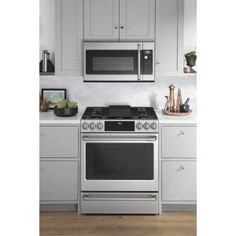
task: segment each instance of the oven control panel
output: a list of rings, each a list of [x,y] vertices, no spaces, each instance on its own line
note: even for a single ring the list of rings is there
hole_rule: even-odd
[[[140,132],[145,133],[158,132],[158,121],[156,120],[110,120],[106,121],[102,120],[81,120],[81,132]]]

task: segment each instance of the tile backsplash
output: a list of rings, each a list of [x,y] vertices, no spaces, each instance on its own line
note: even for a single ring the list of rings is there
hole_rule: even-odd
[[[67,90],[68,98],[78,102],[79,107],[96,106],[103,106],[120,104],[124,105],[139,106],[152,106],[156,109],[162,109],[166,100],[163,96],[168,95],[169,91],[168,87],[172,82],[176,87],[176,95],[177,93],[177,88],[181,88],[183,100],[184,102],[188,96],[191,100],[190,104],[193,109],[196,109],[196,75],[189,75],[191,76],[183,75],[185,76],[171,77],[158,77],[154,83],[84,83],[82,77],[70,77],[48,76],[40,76],[40,88],[66,88]]]

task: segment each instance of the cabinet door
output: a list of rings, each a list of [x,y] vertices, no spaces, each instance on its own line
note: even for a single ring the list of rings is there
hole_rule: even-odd
[[[119,37],[119,0],[85,0],[84,3],[84,39],[87,40],[113,40],[118,41]]]
[[[161,150],[162,158],[195,158],[196,156],[196,127],[179,126],[177,127],[162,127],[161,130],[162,131],[161,136]]]
[[[44,161],[40,161],[40,201],[78,201],[78,161],[46,161],[42,160]]]
[[[196,201],[196,162],[194,161],[162,161],[162,201]]]
[[[83,7],[82,0],[55,0],[56,8],[56,36],[55,38],[56,42],[55,63],[55,67],[56,75],[82,75],[82,51],[83,29]]]
[[[40,156],[41,158],[46,157],[50,157],[48,158],[54,157],[58,158],[63,157],[61,158],[69,157],[74,158],[78,157],[79,136],[79,132],[78,127],[40,127]]]
[[[120,0],[120,40],[132,40],[136,41],[139,40],[150,41],[154,41],[155,18],[155,0]]]
[[[183,53],[183,32],[184,22],[184,0],[156,0],[156,74],[160,76],[161,75],[178,75],[183,73],[183,62],[184,58]]]

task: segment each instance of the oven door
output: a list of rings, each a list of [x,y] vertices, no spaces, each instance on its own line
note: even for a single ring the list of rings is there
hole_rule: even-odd
[[[158,191],[158,134],[111,134],[113,133],[105,134],[86,134],[82,134],[81,157],[81,190],[86,191]]]

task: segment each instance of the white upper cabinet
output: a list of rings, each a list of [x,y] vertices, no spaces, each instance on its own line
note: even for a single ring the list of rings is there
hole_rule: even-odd
[[[107,40],[120,41],[135,41],[139,40],[148,41],[154,41],[155,19],[155,0],[88,0],[84,0],[84,39],[93,41],[94,40],[99,40],[103,41]]]
[[[55,63],[56,75],[82,75],[82,52],[83,30],[83,0],[55,0],[56,8],[56,38],[55,36],[56,44]]]
[[[119,0],[85,0],[84,3],[84,39],[87,40],[117,40],[119,36],[119,17],[118,13],[119,5]]]
[[[156,75],[178,75],[183,73],[183,50],[184,16],[184,0],[156,0]]]
[[[130,41],[135,40],[154,41],[155,9],[155,0],[120,0],[120,40],[128,40]]]

